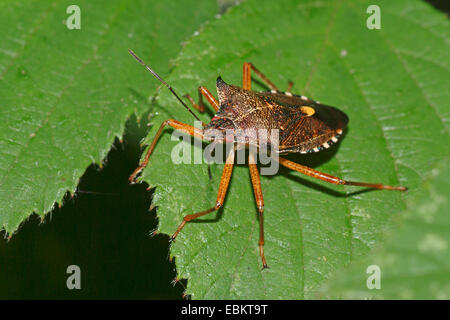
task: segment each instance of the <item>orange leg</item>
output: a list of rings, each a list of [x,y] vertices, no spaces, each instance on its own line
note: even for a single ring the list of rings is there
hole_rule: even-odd
[[[233,148],[227,157],[224,167],[219,187],[219,189],[215,206],[207,210],[185,216],[175,232],[171,238],[172,242],[177,236],[186,223],[200,217],[215,211],[221,208],[223,204],[228,188],[231,177],[234,164],[234,156],[235,152]]]
[[[249,170],[255,198],[259,214],[259,221],[260,231],[259,244],[260,254],[262,261],[263,269],[268,268],[264,254],[264,233],[263,220],[264,202],[263,197],[260,180],[260,176],[258,170],[257,165],[254,158],[254,153],[250,151],[249,158]]]
[[[203,97],[205,97],[210,104],[214,109],[217,112],[219,109],[219,103],[207,88],[203,86],[198,87],[199,103],[197,104],[192,97],[188,94],[184,96],[190,101],[194,108],[201,112],[205,112],[205,106],[203,101]]]
[[[267,85],[271,90],[279,91],[277,87],[261,72],[251,63],[249,62],[245,62],[243,66],[243,88],[247,90],[251,90],[251,70],[257,74]]]
[[[279,91],[279,89],[260,71],[251,63],[249,62],[245,62],[243,66],[243,88],[247,90],[251,90],[251,70],[253,70],[266,84],[270,89],[275,91]],[[289,80],[288,85],[286,92],[291,94],[291,90],[293,86],[293,82]]]
[[[151,155],[164,129],[168,125],[177,130],[182,131],[192,136],[202,139],[203,137],[202,129],[197,128],[193,126],[183,123],[173,119],[170,119],[163,122],[154,138],[150,147],[145,156],[144,160],[135,170],[129,178],[129,182],[132,183],[135,181],[136,177],[147,165],[149,161]]]
[[[291,93],[291,90],[293,86],[293,82],[291,81],[288,82],[288,87],[286,91],[286,92]]]
[[[367,187],[376,189],[393,190],[406,191],[408,188],[401,186],[390,186],[381,184],[377,184],[361,182],[355,182],[351,181],[343,180],[337,177],[324,173],[318,171],[313,169],[296,163],[281,157],[279,159],[279,163],[284,166],[292,170],[294,170],[306,175],[334,184],[341,185],[351,185],[356,186]]]

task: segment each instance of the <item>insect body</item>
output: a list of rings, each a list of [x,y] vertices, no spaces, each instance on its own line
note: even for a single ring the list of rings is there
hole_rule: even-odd
[[[216,84],[219,97],[220,108],[210,123],[205,126],[206,138],[209,130],[232,131],[235,143],[247,144],[248,132],[259,130],[269,131],[274,129],[279,130],[279,141],[271,141],[269,134],[267,144],[276,145],[275,150],[280,153],[305,153],[316,152],[329,147],[336,142],[348,122],[347,116],[341,111],[335,108],[317,103],[305,97],[277,91],[271,92],[256,92],[227,84],[219,77]],[[262,142],[258,137],[254,137],[255,143]]]
[[[137,176],[146,166],[161,134],[166,126],[176,129],[203,140],[212,141],[216,143],[231,143],[239,147],[253,145],[259,147],[262,141],[272,146],[278,154],[319,152],[337,142],[348,122],[348,117],[341,111],[333,107],[324,105],[303,96],[294,95],[290,92],[291,84],[286,92],[282,92],[263,74],[250,63],[243,63],[243,88],[227,84],[219,77],[216,83],[219,100],[214,97],[206,87],[199,87],[199,105],[188,94],[187,97],[195,108],[201,112],[205,110],[203,102],[203,96],[209,102],[216,112],[211,121],[199,128],[171,119],[165,121],[159,129],[143,161],[130,177],[130,182],[134,182]],[[278,160],[281,165],[309,176],[331,183],[366,187],[378,189],[407,191],[407,187],[348,181],[296,163],[280,156]],[[215,211],[222,207],[230,181],[234,164],[235,154],[235,147],[227,155],[215,205],[207,210],[185,216],[170,239],[174,240],[186,223],[197,218]],[[259,246],[263,269],[268,267],[264,254],[264,238],[263,219],[264,203],[259,174],[254,153],[249,151],[248,164],[257,207],[258,208],[260,232]],[[195,114],[166,82],[130,50],[130,54],[167,87],[191,114],[198,120]],[[251,71],[258,75],[270,88],[271,92],[257,92],[251,91]],[[275,129],[279,132],[278,140],[267,135],[264,141],[257,136],[260,129],[267,131]],[[211,131],[216,132],[212,136]]]

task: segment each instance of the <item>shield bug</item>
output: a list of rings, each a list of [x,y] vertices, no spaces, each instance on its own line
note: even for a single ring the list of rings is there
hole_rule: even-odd
[[[202,86],[198,88],[199,100],[198,105],[189,95],[185,95],[193,106],[201,112],[205,111],[203,96],[209,102],[216,112],[211,121],[199,128],[171,119],[164,121],[157,132],[142,162],[129,178],[130,183],[134,182],[137,176],[147,165],[158,140],[164,129],[168,126],[200,139],[217,143],[232,143],[236,147],[247,147],[252,144],[260,147],[258,139],[243,139],[241,133],[251,129],[264,129],[268,131],[276,128],[279,133],[275,151],[277,154],[298,153],[303,154],[317,152],[328,148],[333,144],[337,142],[348,122],[348,116],[337,108],[325,105],[301,95],[291,94],[292,82],[285,93],[281,91],[260,71],[251,63],[246,62],[243,66],[243,88],[223,82],[221,77],[217,78],[216,84],[219,100],[215,98],[207,88]],[[359,186],[377,189],[407,191],[407,187],[360,182],[348,181],[316,170],[289,160],[280,156],[277,160],[281,165],[304,174],[334,184]],[[227,191],[231,177],[235,158],[235,148],[232,148],[226,158],[215,205],[207,210],[185,216],[171,238],[173,242],[187,222],[215,211],[222,207]],[[264,243],[263,215],[264,205],[259,173],[254,153],[250,152],[248,156],[248,164],[259,216],[260,235],[259,240],[259,249],[263,268],[267,268],[263,247]],[[184,107],[199,121],[201,121],[176,93],[172,87],[130,50],[129,53],[171,91]],[[251,72],[255,73],[271,90],[264,92],[256,92],[251,90]],[[215,130],[222,134],[212,136],[207,133],[211,130]],[[266,139],[265,143],[274,144],[272,140]]]

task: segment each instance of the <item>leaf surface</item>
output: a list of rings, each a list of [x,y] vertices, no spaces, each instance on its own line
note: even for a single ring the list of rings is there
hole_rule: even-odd
[[[410,204],[410,208],[396,219],[400,227],[386,236],[386,240],[381,247],[377,248],[367,257],[353,263],[330,281],[322,290],[327,297],[351,299],[443,299],[448,300],[450,296],[450,217],[449,194],[450,186],[448,177],[450,173],[450,164],[448,160],[439,163],[431,172],[429,177],[424,184],[423,193]]]
[[[141,114],[149,109],[149,102],[157,87],[157,83],[148,81],[147,75],[134,68],[135,63],[126,50],[131,47],[145,57],[151,56],[154,64],[162,75],[168,74],[170,59],[175,58],[181,47],[181,41],[196,30],[217,11],[217,5],[209,1],[156,1],[79,1],[81,29],[68,30],[64,22],[70,15],[65,12],[70,3],[63,1],[3,1],[0,5],[0,26],[1,32],[0,64],[0,226],[10,233],[15,231],[21,222],[33,212],[43,215],[49,211],[55,203],[60,201],[67,191],[73,192],[81,175],[92,161],[100,164],[110,148],[115,137],[122,135],[126,119],[134,112]]]

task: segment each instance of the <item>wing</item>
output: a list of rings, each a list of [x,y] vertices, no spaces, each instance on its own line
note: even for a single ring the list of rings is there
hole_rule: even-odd
[[[337,142],[348,122],[348,118],[345,113],[333,107],[321,104],[303,96],[299,96],[288,93],[279,92],[275,93],[271,92],[265,92],[257,94],[277,106],[273,113],[274,119],[280,129],[279,138],[279,153],[307,153],[316,152],[328,148],[333,144]]]

